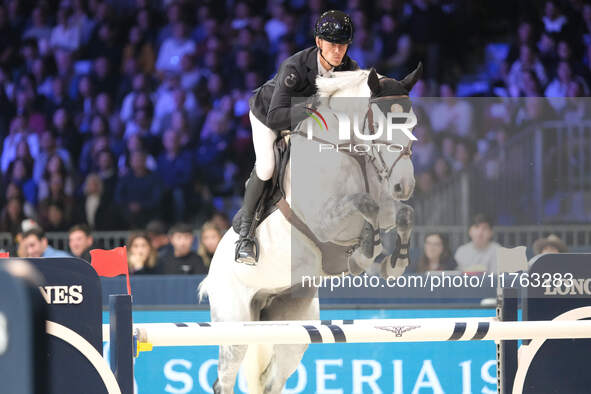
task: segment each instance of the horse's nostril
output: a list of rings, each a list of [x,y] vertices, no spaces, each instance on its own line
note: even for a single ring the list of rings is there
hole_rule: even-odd
[[[395,192],[399,192],[398,193],[402,191],[402,188],[400,184],[396,184],[394,187]]]

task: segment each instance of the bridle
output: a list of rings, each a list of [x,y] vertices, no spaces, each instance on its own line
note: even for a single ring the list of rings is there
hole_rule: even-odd
[[[399,155],[388,169],[387,166],[380,150],[376,148],[375,144],[390,145],[388,141],[378,139],[373,141],[374,142],[371,147],[372,151],[376,152],[372,155],[367,155],[370,163],[371,163],[375,170],[381,183],[387,181],[390,177],[397,163],[404,157],[412,158],[412,145],[413,141],[409,140],[408,144],[405,146],[400,145],[402,149]],[[372,134],[375,134],[375,126],[372,107],[372,104],[376,104],[381,101],[402,98],[409,98],[405,95],[394,95],[390,96],[386,96],[370,99],[368,109],[365,116],[364,125],[367,123],[367,127]],[[376,165],[376,158],[380,160]]]
[[[388,181],[395,167],[402,158],[412,156],[412,139],[406,146],[398,145],[402,148],[399,155],[389,168],[383,157],[381,150],[376,147],[376,145],[393,145],[388,141],[377,139],[372,141],[370,151],[365,152],[349,151],[342,148],[351,146],[348,143],[336,144],[337,151],[352,157],[357,160],[362,169],[366,192],[369,192],[369,183],[366,175],[365,160],[362,158],[367,157],[368,161],[374,169],[380,183],[384,183]],[[367,111],[364,118],[363,129],[365,132],[367,124],[367,129],[373,134],[375,134],[374,116],[373,115],[372,104],[387,100],[403,98],[409,98],[405,95],[392,95],[375,98],[370,98]],[[312,140],[321,144],[325,144],[336,145],[331,142],[313,135]],[[282,136],[297,134],[306,137],[308,136],[302,130],[290,131],[286,133],[282,133]]]

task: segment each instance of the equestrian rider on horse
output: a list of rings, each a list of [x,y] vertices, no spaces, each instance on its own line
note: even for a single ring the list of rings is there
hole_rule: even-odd
[[[283,61],[276,75],[256,90],[249,101],[253,141],[256,156],[255,169],[248,180],[245,192],[239,236],[236,247],[236,261],[252,265],[256,263],[255,240],[249,236],[256,208],[267,181],[272,178],[275,164],[274,159],[273,145],[279,133],[307,117],[307,109],[316,107],[317,103],[313,97],[317,91],[315,83],[317,75],[328,76],[334,71],[350,71],[359,69],[357,63],[346,55],[349,45],[353,38],[353,25],[350,17],[341,11],[331,10],[322,14],[315,24],[314,33],[316,46],[310,47],[295,54]],[[292,107],[291,102],[293,97],[309,97],[307,101]]]

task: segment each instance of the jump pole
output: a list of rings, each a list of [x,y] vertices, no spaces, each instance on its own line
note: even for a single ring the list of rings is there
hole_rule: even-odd
[[[498,341],[526,339],[560,339],[591,338],[591,321],[509,321],[462,319],[451,320],[429,319],[411,319],[387,320],[375,319],[364,323],[354,324],[309,325],[291,322],[181,323],[155,323],[134,325],[134,332],[139,342],[156,346],[188,346],[276,344],[346,343],[377,343],[488,340]]]

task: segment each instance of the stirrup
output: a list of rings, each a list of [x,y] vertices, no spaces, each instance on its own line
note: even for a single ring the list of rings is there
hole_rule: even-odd
[[[236,241],[235,258],[236,262],[254,266],[258,262],[259,254],[259,245],[258,240],[254,237],[244,237]],[[254,257],[254,261],[251,261],[250,257],[246,257],[247,259],[246,261],[244,257],[240,257],[239,252],[242,246],[241,245],[246,242],[254,244],[255,253]]]

